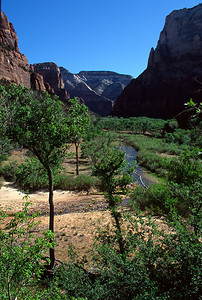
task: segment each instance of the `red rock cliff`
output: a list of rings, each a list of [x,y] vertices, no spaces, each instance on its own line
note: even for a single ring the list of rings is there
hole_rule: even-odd
[[[18,43],[18,38],[14,28],[12,24],[8,20],[7,16],[1,11],[0,26],[0,79],[4,78],[7,80],[16,82],[17,84],[21,83],[25,86],[30,87],[30,68],[27,59],[24,55],[19,52]]]

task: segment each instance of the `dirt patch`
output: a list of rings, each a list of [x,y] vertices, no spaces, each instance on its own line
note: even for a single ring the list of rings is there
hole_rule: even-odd
[[[177,157],[177,155],[165,153],[162,153],[156,152],[157,155],[164,158],[173,158]]]
[[[68,191],[55,190],[54,195],[55,213],[58,214],[76,212],[83,212],[99,210],[104,210],[107,208],[107,204],[105,200],[103,195],[99,193],[96,194],[76,193]],[[49,213],[49,208],[48,199],[49,195],[47,191],[42,191],[34,193],[29,194],[26,199],[26,194],[21,192],[13,183],[9,182],[4,182],[4,183],[0,190],[0,209],[5,210],[9,207],[10,212],[13,213],[17,212],[22,209],[22,206],[25,201],[29,201],[32,202],[31,211],[41,211],[41,215],[45,215]]]
[[[79,194],[67,191],[54,191],[55,217],[55,237],[58,244],[56,247],[56,255],[57,259],[64,261],[68,259],[67,251],[69,243],[71,243],[81,255],[86,254],[93,244],[94,235],[99,225],[103,228],[107,223],[111,222],[111,218],[110,213],[107,209],[107,204],[102,194],[92,194],[88,195],[80,193]],[[49,223],[49,214],[48,193],[47,191],[30,194],[28,199],[24,198],[26,195],[18,190],[16,186],[13,183],[5,182],[3,186],[0,190],[0,209],[6,211],[10,214],[22,210],[23,204],[28,200],[32,202],[30,210],[36,212],[41,211],[40,219],[41,223],[39,230],[39,234],[48,229]]]

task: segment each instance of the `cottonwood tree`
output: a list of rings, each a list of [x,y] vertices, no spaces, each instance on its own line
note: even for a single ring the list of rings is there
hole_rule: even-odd
[[[97,152],[94,158],[93,171],[93,175],[97,176],[101,180],[102,184],[102,188],[105,194],[106,199],[113,218],[115,222],[116,230],[117,241],[119,246],[119,251],[124,260],[126,253],[125,241],[123,237],[122,229],[121,225],[122,221],[121,213],[117,209],[117,204],[121,204],[121,196],[117,192],[117,188],[124,194],[126,187],[132,180],[131,174],[134,169],[132,166],[127,166],[124,157],[125,153],[119,150],[118,151],[118,147],[113,147],[105,146],[101,151]]]
[[[72,143],[74,143],[75,147],[76,157],[76,175],[79,175],[79,147],[82,139],[85,135],[90,125],[90,118],[88,114],[88,108],[87,106],[83,104],[79,104],[78,100],[79,99],[75,98],[69,100],[70,107],[68,111],[68,123],[70,131],[70,135]]]
[[[65,146],[69,138],[69,129],[66,118],[64,117],[62,104],[57,97],[53,98],[47,93],[43,94],[34,92],[20,85],[17,86],[12,83],[6,88],[5,86],[0,86],[0,126],[4,126],[4,134],[13,141],[16,142],[24,148],[30,150],[38,159],[48,174],[49,184],[49,205],[50,209],[49,228],[54,233],[54,214],[53,191],[53,170],[58,168],[60,165],[64,156]],[[55,260],[54,248],[50,248],[50,263],[47,267],[49,270],[53,268]]]

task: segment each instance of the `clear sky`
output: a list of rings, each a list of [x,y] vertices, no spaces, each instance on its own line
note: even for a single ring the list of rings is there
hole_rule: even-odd
[[[25,54],[30,64],[41,62],[55,62],[58,66],[62,66],[74,74],[80,71],[105,70],[113,71],[124,74],[128,74],[136,77],[142,73],[147,65],[148,58],[151,47],[156,47],[160,32],[163,28],[165,21],[165,17],[174,10],[185,8],[190,8],[202,2],[195,0],[82,0],[60,0],[56,1],[50,0],[2,0],[2,10],[13,24],[18,36],[20,51]]]

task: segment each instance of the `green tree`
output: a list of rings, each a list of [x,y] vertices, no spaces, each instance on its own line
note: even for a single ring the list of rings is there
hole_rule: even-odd
[[[117,189],[118,187],[123,194],[126,190],[126,186],[132,181],[130,174],[134,168],[126,169],[126,162],[124,158],[125,153],[121,151],[116,147],[107,147],[107,146],[102,149],[102,151],[98,152],[94,159],[93,171],[93,175],[94,175],[101,179],[103,191],[105,192],[105,198],[107,199],[110,211],[113,218],[115,220],[117,240],[118,241],[120,254],[125,258],[125,242],[123,238],[122,230],[121,225],[121,213],[117,209],[117,204],[121,204],[121,196],[117,194]]]
[[[188,150],[181,154],[180,155],[179,157],[169,160],[165,163],[168,169],[168,179],[179,184],[183,184],[190,185],[194,184],[197,181],[201,181],[202,173],[201,160],[200,162],[199,155],[200,150],[198,147],[192,150],[193,151]]]
[[[59,167],[64,156],[65,146],[69,138],[69,130],[66,117],[64,117],[62,104],[57,97],[53,98],[47,93],[43,94],[36,93],[20,85],[18,86],[11,83],[7,89],[5,86],[0,86],[0,99],[1,103],[0,114],[1,118],[0,123],[4,125],[6,136],[23,147],[31,151],[38,159],[46,171],[48,176],[49,184],[49,205],[50,209],[49,228],[54,233],[54,214],[53,191],[53,170]],[[54,248],[50,248],[50,270],[54,265],[55,259]]]
[[[68,121],[70,132],[71,140],[73,144],[74,142],[76,154],[76,175],[79,175],[79,147],[82,139],[85,135],[89,126],[90,126],[90,118],[88,114],[88,110],[87,106],[83,104],[79,104],[78,100],[79,99],[75,98],[69,100],[70,107],[68,113]]]

